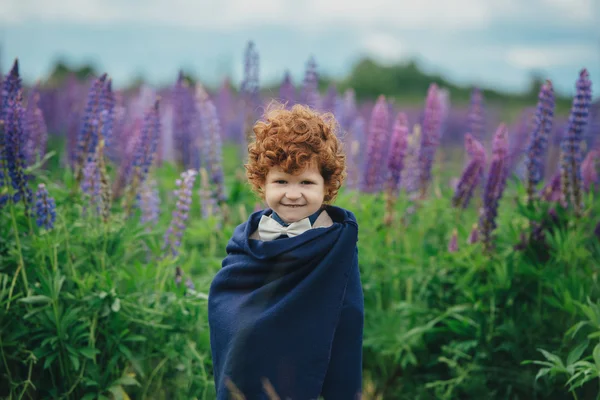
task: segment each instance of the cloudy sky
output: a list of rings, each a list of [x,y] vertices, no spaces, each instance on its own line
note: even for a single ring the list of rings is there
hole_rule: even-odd
[[[300,80],[308,57],[314,56],[322,74],[343,77],[360,57],[367,55],[387,63],[416,58],[426,71],[442,73],[458,84],[476,84],[508,91],[518,91],[526,88],[533,70],[541,71],[545,77],[552,79],[558,91],[572,95],[579,70],[584,67],[589,70],[594,86],[594,98],[600,91],[600,0],[263,0],[0,0],[0,19],[1,69],[7,71],[15,57],[19,58],[23,78],[29,81],[44,77],[59,57],[74,65],[89,61],[112,77],[116,86],[124,85],[132,78],[140,75],[154,84],[173,83],[180,68],[190,72],[211,86],[229,74],[237,85],[241,79],[243,51],[248,40],[254,41],[260,53],[261,82],[279,81],[288,68],[296,81]]]

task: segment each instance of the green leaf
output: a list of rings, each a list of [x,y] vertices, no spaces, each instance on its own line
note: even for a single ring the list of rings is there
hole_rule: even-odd
[[[53,353],[47,357],[44,363],[43,369],[48,369],[51,365],[53,361],[57,358],[58,354],[59,353]]]
[[[29,304],[50,303],[53,301],[50,297],[42,295],[36,295],[34,296],[29,296],[25,298],[19,300],[17,301],[25,303]]]
[[[94,360],[94,357],[95,355],[100,353],[99,349],[87,347],[86,348],[82,348],[78,349],[78,352],[83,356],[91,360]]]
[[[557,356],[547,351],[542,349],[538,349],[544,356],[547,360],[553,363],[553,365],[560,366],[558,367],[564,368],[564,365],[561,359]]]
[[[539,370],[535,378],[535,382],[536,381],[540,378],[548,374],[551,370],[551,368],[543,368]]]
[[[113,382],[113,387],[114,385],[129,386],[141,386],[139,382],[134,378],[131,376],[122,376],[122,377]]]
[[[581,343],[570,352],[567,358],[567,365],[570,365],[574,363],[579,360],[579,359],[589,344],[589,340],[587,340]]]
[[[593,352],[593,358],[596,365],[599,370],[600,370],[600,344],[597,344],[594,349]]]
[[[75,370],[75,371],[79,371],[80,363],[78,357],[70,354],[69,353],[69,357],[72,363]]]

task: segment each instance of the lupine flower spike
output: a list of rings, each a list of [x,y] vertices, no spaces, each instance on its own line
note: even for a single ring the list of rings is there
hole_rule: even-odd
[[[506,126],[501,123],[495,134],[493,141],[493,154],[488,176],[483,194],[483,207],[479,223],[481,236],[485,252],[489,254],[493,247],[492,238],[492,234],[496,227],[496,220],[499,200],[502,196],[508,176],[508,167],[507,163],[508,147],[508,134]]]
[[[453,253],[458,251],[459,250],[458,245],[458,232],[456,228],[453,230],[451,238],[448,244],[448,252]]]
[[[535,116],[533,129],[527,151],[525,163],[527,170],[527,199],[529,204],[533,201],[535,192],[535,187],[541,180],[543,166],[543,162],[542,158],[547,146],[549,135],[553,124],[554,104],[554,95],[551,81],[546,81],[541,87]]]
[[[476,186],[478,185],[482,178],[485,166],[486,158],[485,150],[482,144],[470,134],[465,134],[465,145],[466,151],[471,157],[471,159],[465,168],[457,185],[452,201],[453,207],[467,208]]]
[[[439,145],[440,135],[440,128],[442,113],[442,104],[439,94],[439,90],[436,84],[431,84],[428,90],[425,107],[423,121],[420,151],[419,156],[419,175],[420,194],[421,198],[425,198],[431,178],[431,171],[436,151]]]
[[[37,226],[45,229],[49,230],[53,229],[56,216],[56,209],[55,200],[51,197],[50,197],[46,188],[45,184],[42,183],[38,185],[38,189],[36,193],[36,222]]]
[[[164,236],[164,241],[163,250],[167,249],[171,256],[177,256],[183,235],[186,228],[186,222],[188,218],[190,207],[192,203],[192,188],[196,178],[197,172],[191,169],[181,174],[181,179],[176,180],[177,190],[173,191],[177,198],[176,209],[172,214],[172,219],[168,229]]]
[[[388,108],[385,97],[381,94],[373,108],[369,128],[369,134],[368,138],[366,160],[365,164],[366,168],[364,172],[362,190],[369,193],[375,192],[381,189],[382,179],[384,175],[382,172],[384,165],[383,160],[383,156],[388,136],[389,119]]]
[[[583,137],[583,132],[587,123],[591,101],[591,83],[587,70],[583,69],[576,84],[577,91],[573,101],[566,134],[561,143],[561,180],[563,201],[566,203],[571,202],[574,207],[576,215],[581,215],[583,198],[582,193],[582,180],[581,173],[582,153],[581,144]]]

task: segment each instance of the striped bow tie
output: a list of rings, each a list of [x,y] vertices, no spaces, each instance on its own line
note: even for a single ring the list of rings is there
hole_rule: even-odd
[[[299,235],[312,228],[309,218],[305,218],[299,221],[294,222],[287,226],[283,226],[272,218],[264,215],[260,219],[258,230],[259,237],[264,241],[269,241],[277,239],[280,235],[286,235],[289,237],[293,237]]]

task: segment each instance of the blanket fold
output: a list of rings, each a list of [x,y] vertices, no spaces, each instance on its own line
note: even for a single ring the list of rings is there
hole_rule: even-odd
[[[360,394],[362,377],[362,345],[364,305],[358,265],[358,225],[352,212],[333,206],[327,206],[326,210],[334,223],[330,227],[311,229],[296,237],[264,242],[250,238],[262,216],[269,213],[269,209],[253,213],[246,222],[238,226],[226,247],[227,255],[223,261],[221,270],[214,277],[209,293],[208,310],[214,374],[218,400],[230,399],[225,379],[230,379],[248,400],[268,398],[263,388],[263,380],[267,379],[281,399],[303,400],[316,399],[321,395],[327,400],[344,399],[357,399]]]

